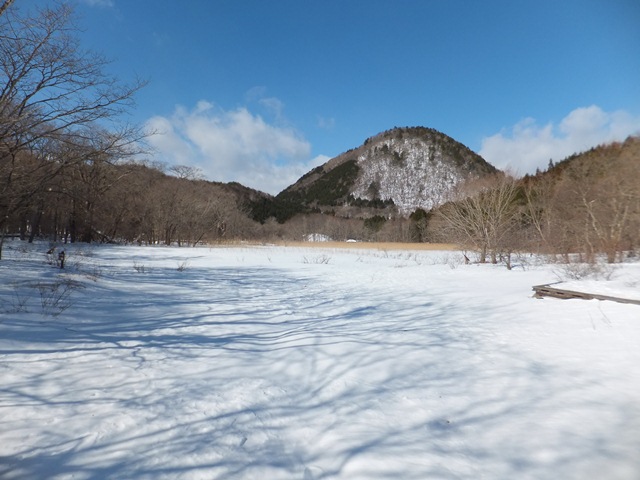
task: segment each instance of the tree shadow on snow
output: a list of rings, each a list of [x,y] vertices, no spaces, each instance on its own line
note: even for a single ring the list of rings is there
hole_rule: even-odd
[[[3,421],[13,432],[5,437],[16,443],[0,460],[1,478],[77,478],[81,479],[138,478],[295,478],[307,480],[325,478],[479,478],[487,473],[498,478],[584,478],[586,466],[628,462],[627,453],[609,444],[611,432],[625,429],[626,412],[609,409],[609,429],[584,429],[570,419],[587,419],[602,406],[590,394],[598,388],[579,372],[566,372],[493,340],[481,323],[483,305],[473,311],[436,299],[417,298],[412,292],[395,292],[393,297],[363,288],[346,289],[279,269],[242,267],[235,269],[190,269],[182,278],[169,269],[155,268],[144,274],[126,273],[88,286],[69,313],[38,325],[19,315],[3,324],[2,369],[17,373],[0,385],[0,406],[34,416],[32,421]]]

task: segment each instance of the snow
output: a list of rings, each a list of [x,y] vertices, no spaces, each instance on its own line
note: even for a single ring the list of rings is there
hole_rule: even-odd
[[[490,265],[464,265],[458,253],[270,246],[256,247],[184,248],[104,246],[90,248],[68,247],[65,272],[46,264],[43,245],[26,249],[18,242],[9,242],[0,265],[0,477],[4,479],[429,479],[636,479],[640,477],[640,306],[601,301],[534,299],[531,286],[558,281],[551,266],[533,264],[512,270]],[[633,263],[619,267],[618,295],[637,288],[640,269]],[[59,284],[68,279],[67,298],[41,287]]]
[[[333,240],[328,236],[324,234],[317,233],[307,234],[305,240],[309,242],[329,242]]]
[[[381,143],[390,152],[402,155],[401,169],[397,164],[392,154],[382,156],[378,151],[380,144],[370,146],[356,159],[361,167],[353,188],[353,197],[373,200],[370,190],[371,184],[378,184],[377,198],[385,200],[391,198],[401,214],[408,215],[418,206],[427,210],[444,203],[454,186],[470,175],[449,159],[445,160],[446,156],[438,144],[419,138],[407,138],[399,139],[390,138]]]

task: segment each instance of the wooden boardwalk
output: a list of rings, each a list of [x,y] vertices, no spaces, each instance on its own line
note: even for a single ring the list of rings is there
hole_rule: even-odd
[[[537,298],[550,297],[562,299],[580,299],[589,300],[593,299],[602,300],[614,301],[619,303],[623,303],[640,305],[640,300],[629,299],[611,296],[596,294],[580,292],[556,288],[548,285],[543,285],[533,286],[532,288],[535,292],[535,297]]]

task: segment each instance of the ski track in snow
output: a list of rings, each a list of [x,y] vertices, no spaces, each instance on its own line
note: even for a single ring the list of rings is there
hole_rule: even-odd
[[[41,315],[34,297],[23,312],[0,313],[0,478],[7,479],[391,479],[571,479],[600,478],[627,480],[640,478],[640,307],[607,302],[532,298],[531,285],[554,281],[547,266],[507,271],[503,267],[457,265],[454,252],[344,251],[274,247],[194,249],[138,247],[102,247],[68,252],[69,269],[63,274],[83,283],[69,308],[56,317]],[[35,256],[9,249],[0,265],[1,293],[5,308],[15,302],[18,281],[57,277],[60,273]],[[100,270],[95,282],[81,272]],[[187,258],[189,267],[180,272],[176,267]],[[330,258],[328,265],[315,260],[320,254]]]

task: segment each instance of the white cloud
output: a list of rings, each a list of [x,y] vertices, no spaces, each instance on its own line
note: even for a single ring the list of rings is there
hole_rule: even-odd
[[[575,153],[582,152],[600,144],[623,140],[628,136],[640,133],[640,117],[636,117],[624,111],[606,112],[596,105],[587,107],[577,108],[564,117],[557,126],[551,123],[541,126],[532,118],[525,118],[512,127],[482,140],[482,147],[478,153],[490,163],[500,169],[509,169],[519,174],[532,173],[538,168],[544,170],[548,165],[549,160],[559,161]]]
[[[179,106],[171,117],[156,116],[147,121],[147,127],[157,133],[148,140],[156,152],[156,158],[169,164],[180,164],[200,167],[209,180],[228,182],[232,181],[273,194],[277,193],[292,183],[309,170],[327,161],[327,157],[310,158],[311,146],[298,132],[291,128],[271,124],[243,107],[226,112],[208,101],[200,101],[191,111]]]
[[[92,7],[114,7],[115,3],[114,4],[114,0],[80,0],[80,2]]]
[[[166,118],[159,116],[150,118],[146,123],[146,129],[151,135],[149,141],[157,152],[168,152],[170,157],[171,163],[182,165],[189,164],[190,160],[194,155],[193,150],[189,144],[183,140],[175,130],[171,122]]]

